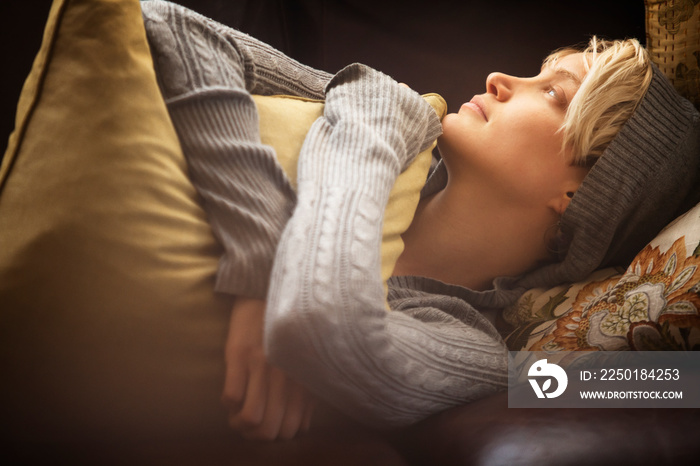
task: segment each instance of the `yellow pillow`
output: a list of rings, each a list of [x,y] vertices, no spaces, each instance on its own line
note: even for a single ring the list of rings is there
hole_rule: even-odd
[[[46,27],[44,40],[19,101],[16,126],[0,169],[0,354],[3,424],[13,430],[3,433],[5,440],[25,435],[33,441],[46,437],[84,441],[99,435],[109,442],[122,435],[210,435],[229,432],[219,398],[223,377],[223,351],[231,299],[212,292],[220,248],[214,240],[195,191],[188,178],[186,164],[156,82],[138,0],[55,0]]]
[[[0,392],[4,424],[13,436],[83,439],[162,432],[163,436],[227,432],[219,400],[223,374],[222,356],[231,302],[213,292],[219,250],[186,172],[185,161],[156,82],[138,0],[54,0],[46,28],[44,40],[19,100],[16,125],[0,170],[0,362],[3,371]]]
[[[296,190],[296,174],[298,157],[306,134],[315,120],[323,114],[324,102],[290,96],[259,96],[255,95],[254,99],[258,108],[260,123],[260,133],[262,142],[275,148],[278,160]],[[407,229],[411,222],[420,197],[420,191],[426,180],[432,157],[433,145],[418,155],[414,161],[398,178],[390,194],[388,204],[385,210],[381,253],[382,257],[381,276],[385,283],[391,277],[396,262],[404,247],[401,235]],[[438,94],[425,94],[424,98],[434,109],[441,119],[446,114],[446,102]]]

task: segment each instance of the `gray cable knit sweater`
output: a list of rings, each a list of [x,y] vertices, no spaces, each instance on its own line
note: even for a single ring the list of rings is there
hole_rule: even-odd
[[[363,65],[351,65],[332,76],[299,64],[263,43],[174,4],[155,0],[142,3],[145,24],[160,86],[189,164],[191,178],[202,197],[215,235],[224,246],[216,286],[219,291],[267,299],[265,342],[270,360],[305,383],[312,391],[351,415],[367,423],[385,427],[406,425],[440,411],[506,388],[507,382],[507,350],[499,334],[482,313],[476,310],[501,307],[518,292],[477,292],[419,277],[393,277],[389,283],[390,312],[386,312],[379,270],[382,216],[394,179],[416,154],[439,135],[441,128],[433,110],[414,92],[401,87],[390,78]],[[298,193],[293,191],[271,148],[260,143],[256,109],[250,94],[287,94],[326,99],[324,116],[315,122],[307,136],[298,163]]]

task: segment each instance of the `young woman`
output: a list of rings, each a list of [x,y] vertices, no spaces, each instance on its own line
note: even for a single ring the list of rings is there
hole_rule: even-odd
[[[513,302],[525,288],[581,279],[599,266],[626,261],[683,207],[697,172],[698,117],[691,105],[678,96],[635,40],[604,44],[594,40],[586,51],[563,50],[548,57],[537,77],[517,78],[495,73],[486,78],[486,89],[441,122],[419,95],[367,66],[353,64],[333,75],[305,67],[259,41],[171,3],[151,1],[141,3],[158,79],[189,164],[192,180],[202,195],[214,232],[225,247],[217,279],[217,290],[235,295],[226,354],[227,373],[223,396],[233,426],[251,438],[289,438],[308,426],[313,404],[307,390],[364,422],[386,427],[406,425],[440,411],[506,388],[508,351],[489,319],[491,312]],[[256,108],[250,94],[288,94],[325,99],[324,115],[309,130],[299,160],[297,193],[293,191],[272,150],[259,142]],[[401,170],[437,136],[441,158],[426,183],[414,220],[404,237],[405,249],[389,282],[388,313],[378,272],[382,215],[389,191]]]

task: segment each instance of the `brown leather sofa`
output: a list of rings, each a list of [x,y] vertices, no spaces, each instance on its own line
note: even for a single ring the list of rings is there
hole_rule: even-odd
[[[696,464],[700,452],[698,438],[699,410],[621,409],[509,409],[505,392],[471,404],[443,412],[406,429],[390,433],[373,431],[329,408],[321,409],[310,433],[292,441],[266,443],[246,441],[233,434],[225,437],[173,438],[67,443],[10,443],[3,451],[17,464],[280,465],[395,465],[414,464],[437,465],[631,465]],[[592,32],[607,37],[635,36],[644,41],[644,6],[642,0],[606,0],[524,2],[513,0],[491,2],[435,0],[431,1],[303,0],[272,1],[184,0],[180,2],[214,19],[249,32],[306,63],[331,72],[355,60],[377,67],[420,92],[440,92],[454,111],[467,97],[482,91],[487,73],[496,70],[518,75],[536,74],[542,57],[558,46],[585,41]],[[1,106],[0,136],[5,140],[11,130],[14,105],[39,44],[50,1],[30,3],[4,2],[0,6],[2,55],[5,61]]]

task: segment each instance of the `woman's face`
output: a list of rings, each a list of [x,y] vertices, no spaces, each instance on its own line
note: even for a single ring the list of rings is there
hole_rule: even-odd
[[[447,115],[443,120],[443,134],[438,141],[438,146],[448,171],[450,183],[479,183],[481,196],[496,196],[505,201],[532,205],[546,203],[554,196],[558,197],[576,190],[586,173],[586,169],[571,165],[571,154],[562,150],[562,135],[558,132],[563,122],[568,104],[576,93],[585,74],[582,54],[572,54],[559,59],[554,64],[544,67],[539,75],[531,78],[519,78],[499,73],[490,74],[486,81],[486,92],[475,97],[461,107],[458,113]]]

